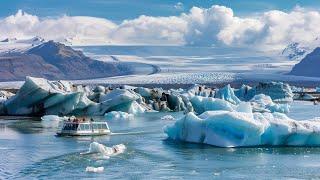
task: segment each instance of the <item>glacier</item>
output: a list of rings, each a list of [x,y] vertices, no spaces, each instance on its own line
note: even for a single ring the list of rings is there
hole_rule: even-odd
[[[207,111],[198,116],[191,112],[186,115],[182,118],[178,120],[172,125],[168,125],[164,127],[164,131],[170,139],[195,143],[202,143],[222,147],[236,147],[259,146],[320,146],[320,120],[314,119],[310,120],[298,121],[291,119],[284,114],[280,113],[264,113],[217,111]]]

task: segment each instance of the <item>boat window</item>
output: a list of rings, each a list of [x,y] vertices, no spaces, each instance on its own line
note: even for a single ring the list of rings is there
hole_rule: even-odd
[[[72,124],[72,130],[75,130],[76,131],[78,127],[78,124]]]
[[[89,124],[85,124],[85,128],[86,130],[90,130],[90,128]]]
[[[106,124],[102,124],[102,129],[107,129],[107,128]]]
[[[92,125],[93,129],[98,129],[98,125],[96,124],[94,124]]]

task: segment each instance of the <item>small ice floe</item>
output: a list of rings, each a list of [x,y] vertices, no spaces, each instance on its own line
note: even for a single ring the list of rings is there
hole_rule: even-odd
[[[99,173],[103,172],[104,171],[104,167],[92,167],[88,166],[87,168],[86,166],[86,172]]]
[[[126,148],[126,146],[122,144],[115,145],[111,147],[108,147],[102,144],[96,142],[92,142],[90,145],[89,150],[85,153],[81,153],[84,154],[93,154],[97,153],[102,154],[104,157],[109,158],[107,157],[112,156],[120,154],[124,152]]]
[[[61,119],[59,116],[53,115],[46,115],[42,117],[41,118],[41,125],[45,128],[57,128],[59,125],[59,121],[60,123]]]
[[[166,115],[162,117],[161,116],[161,120],[165,120],[172,121],[176,119],[172,116],[170,115]]]
[[[134,119],[134,115],[133,114],[125,113],[127,112],[116,111],[113,111],[109,112],[105,114],[105,118],[108,120],[132,120]]]

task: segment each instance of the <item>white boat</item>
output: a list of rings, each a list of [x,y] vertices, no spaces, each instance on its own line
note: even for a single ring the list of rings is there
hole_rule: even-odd
[[[89,121],[69,120],[65,120],[60,122],[57,133],[57,135],[62,136],[78,136],[97,135],[106,135],[111,134],[111,132],[107,123],[108,122],[103,122]]]

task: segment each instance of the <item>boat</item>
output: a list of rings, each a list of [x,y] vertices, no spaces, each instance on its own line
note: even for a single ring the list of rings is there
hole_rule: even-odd
[[[78,120],[77,118],[71,119],[70,118],[67,120],[61,121],[58,128],[57,135],[60,136],[84,136],[95,135],[93,136],[100,135],[106,135],[111,134],[111,132],[107,123],[108,122],[93,121],[93,119],[88,120],[82,119],[84,120]]]

